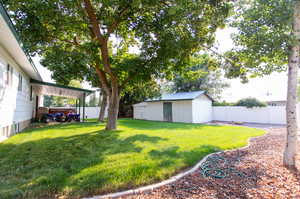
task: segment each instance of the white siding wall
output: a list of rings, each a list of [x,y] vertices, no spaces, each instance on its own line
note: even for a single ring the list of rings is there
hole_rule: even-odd
[[[148,120],[163,121],[163,103],[161,102],[148,102],[145,110],[145,118]]]
[[[286,115],[285,106],[272,106],[260,108],[251,108],[232,106],[215,106],[217,107],[213,107],[213,120],[222,121],[244,122],[255,123],[277,124],[286,124]]]
[[[172,104],[172,112],[173,122],[178,122],[193,123],[193,117],[192,104],[192,100],[188,100],[184,101],[173,101]],[[162,104],[164,103],[162,102],[161,102]],[[162,112],[164,111],[162,110],[161,110]]]
[[[133,118],[136,119],[146,119],[145,111],[146,107],[146,103],[145,105],[138,105],[134,106],[133,114]]]
[[[193,109],[192,107],[193,113],[193,123],[201,123],[208,122],[212,121],[212,102],[207,96],[203,95],[200,96],[192,101],[193,103]]]
[[[32,119],[34,108],[33,108],[35,96],[33,96],[33,100],[30,102],[30,86],[29,77],[24,73],[21,70],[18,66],[2,47],[0,47],[0,85],[1,83],[0,90],[0,127],[3,127],[28,120]],[[13,82],[12,86],[8,86],[3,82],[6,76],[7,64],[9,64],[13,69]],[[23,78],[22,85],[22,91],[18,91],[18,83],[19,79],[18,78],[20,72]]]

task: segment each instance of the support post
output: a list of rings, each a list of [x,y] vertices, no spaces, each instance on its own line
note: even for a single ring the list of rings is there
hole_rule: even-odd
[[[81,119],[82,116],[81,113],[81,98],[79,98],[78,101],[78,111]],[[81,120],[80,119],[80,121],[81,121]]]
[[[85,102],[86,98],[86,93],[84,93],[83,96],[83,122],[85,122],[85,110],[86,100]]]
[[[77,115],[77,98],[75,101],[75,112]]]

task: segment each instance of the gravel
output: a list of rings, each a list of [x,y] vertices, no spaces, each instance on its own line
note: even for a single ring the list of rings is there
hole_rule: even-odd
[[[282,157],[285,140],[285,136],[286,132],[284,128],[269,128],[266,135],[258,138],[252,139],[250,146],[246,149],[224,152],[218,155],[225,161],[218,161],[214,162],[214,168],[218,168],[226,172],[226,177],[222,178],[208,177],[203,177],[203,170],[201,169],[171,184],[163,186],[152,191],[128,196],[120,198],[127,199],[156,199],[165,198],[180,199],[203,198],[212,199],[219,198],[223,199],[248,198],[295,198],[300,199],[300,149],[297,158],[297,164],[298,171],[290,171],[282,166]]]

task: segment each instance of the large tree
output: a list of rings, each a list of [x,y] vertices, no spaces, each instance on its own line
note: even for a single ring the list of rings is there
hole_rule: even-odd
[[[5,5],[11,15],[24,42],[24,46],[33,53],[38,53],[42,56],[47,49],[56,45],[73,48],[83,49],[92,55],[93,60],[91,64],[95,69],[102,86],[109,98],[108,121],[105,129],[116,129],[116,122],[119,108],[120,92],[128,82],[137,79],[150,78],[154,76],[162,78],[168,76],[175,71],[180,71],[184,63],[190,54],[200,50],[202,45],[209,46],[214,42],[214,33],[219,26],[223,26],[225,20],[229,12],[230,6],[227,0],[155,0],[119,0],[111,1],[89,0],[50,0],[46,1],[34,0],[4,0]],[[141,60],[140,65],[134,67],[115,64],[118,60],[119,55],[125,53],[131,45],[139,46]],[[110,51],[109,45],[114,39],[118,41],[114,51]]]
[[[202,90],[206,91],[209,95],[215,99],[215,100],[220,99],[222,91],[230,85],[224,81],[223,75],[220,69],[220,64],[218,60],[212,57],[207,54],[203,54],[192,58],[190,62],[186,68],[180,74],[176,74],[172,82],[171,86],[171,91],[176,92],[185,92]]]
[[[228,64],[227,69],[227,75],[230,77],[241,77],[244,81],[248,78],[250,73],[253,76],[267,75],[274,71],[285,71],[288,67],[288,87],[286,113],[287,113],[287,139],[284,154],[283,162],[286,167],[291,168],[295,168],[295,161],[297,145],[297,117],[296,113],[297,93],[297,82],[299,62],[300,18],[300,0],[243,0],[238,2],[236,10],[236,15],[233,20],[232,26],[236,28],[238,32],[234,37],[234,41],[237,47],[232,51],[228,53],[226,60]]]
[[[98,119],[99,123],[104,121],[105,111],[107,107],[107,96],[103,89],[95,70],[94,66],[92,65],[96,63],[93,60],[92,54],[88,53],[90,50],[83,48],[72,48],[72,46],[64,46],[57,44],[49,47],[44,51],[43,56],[41,60],[41,64],[49,69],[52,73],[52,79],[61,84],[68,85],[71,79],[75,79],[81,81],[86,81],[90,83],[94,87],[100,88],[102,97],[101,101],[100,110]]]

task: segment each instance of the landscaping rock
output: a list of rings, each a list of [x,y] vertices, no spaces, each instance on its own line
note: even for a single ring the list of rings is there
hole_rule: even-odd
[[[207,176],[203,175],[203,167],[179,180],[174,183],[157,188],[152,191],[127,196],[120,198],[127,199],[157,199],[161,198],[166,199],[172,198],[173,199],[199,199],[203,198],[210,199],[220,198],[224,199],[247,198],[279,198],[300,199],[300,155],[297,158],[298,166],[297,164],[298,171],[290,171],[282,166],[282,157],[285,141],[286,132],[284,128],[270,128],[267,135],[258,138],[252,139],[249,147],[241,150],[229,151],[217,154],[226,161],[218,161],[214,162],[214,167],[220,169],[225,170],[227,175],[223,178],[218,178],[211,176]],[[299,152],[300,153],[300,145]]]

